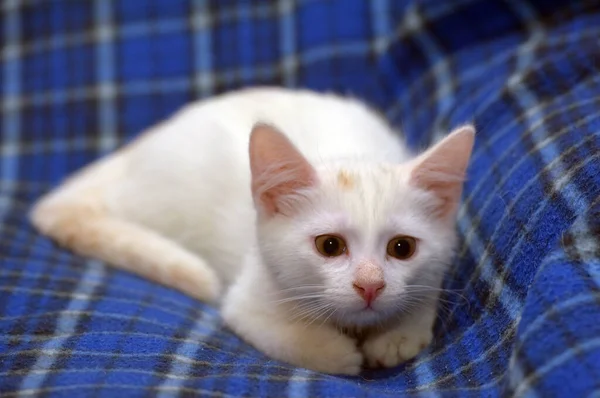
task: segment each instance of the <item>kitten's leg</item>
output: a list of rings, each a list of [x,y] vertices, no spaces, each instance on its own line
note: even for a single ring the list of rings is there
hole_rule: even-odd
[[[36,228],[62,245],[81,255],[93,257],[107,262],[117,267],[137,274],[178,290],[204,301],[216,301],[220,292],[220,282],[216,274],[205,261],[185,249],[175,242],[141,225],[112,215],[101,200],[102,182],[110,183],[112,160],[108,159],[93,165],[64,185],[41,199],[35,204],[30,214],[31,220]]]
[[[325,373],[355,375],[359,373],[364,358],[357,347],[355,340],[341,333],[330,325],[307,325],[299,322],[295,323],[288,318],[289,314],[282,313],[258,298],[254,291],[251,295],[249,290],[241,289],[235,285],[223,301],[222,315],[227,325],[237,334],[256,348],[272,358],[297,366]]]
[[[83,214],[75,207],[65,207],[64,212],[57,214],[50,209],[38,209],[33,216],[33,222],[44,233],[50,236],[62,245],[81,255],[94,257],[126,270],[176,289],[201,300],[212,301],[217,299],[220,289],[220,282],[213,270],[200,258],[184,249],[176,243],[140,225],[107,216],[91,216]]]
[[[393,367],[401,363],[411,359],[418,355],[421,351],[429,345],[433,337],[433,328],[436,317],[436,303],[429,303],[416,313],[411,315],[402,320],[401,324],[387,331],[369,336],[363,344],[361,348],[367,363],[371,367]]]

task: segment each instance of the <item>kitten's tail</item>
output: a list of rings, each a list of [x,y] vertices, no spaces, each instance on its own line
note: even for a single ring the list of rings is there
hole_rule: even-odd
[[[58,188],[40,199],[32,208],[30,218],[33,224],[39,231],[53,239],[63,246],[81,255],[93,257],[102,260],[122,269],[132,272],[178,290],[204,301],[213,302],[218,299],[220,291],[220,281],[216,274],[203,259],[193,254],[175,242],[141,225],[112,214],[105,202],[102,188],[118,178],[119,160],[118,153],[90,166]]]

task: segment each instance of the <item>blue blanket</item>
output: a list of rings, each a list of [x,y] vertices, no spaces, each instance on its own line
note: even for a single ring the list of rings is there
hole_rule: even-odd
[[[599,397],[600,388],[600,2],[548,0],[436,0],[402,1],[391,0],[187,1],[181,0],[115,1],[2,0],[0,82],[2,93],[0,156],[0,396],[91,397],[208,396],[373,397],[432,396]],[[335,377],[296,368],[265,357],[224,328],[216,309],[160,286],[62,250],[33,230],[25,217],[32,202],[70,173],[127,141],[189,101],[240,87],[266,84],[329,90],[364,98],[400,128],[413,148],[422,148],[461,122],[475,121],[479,132],[458,221],[461,243],[441,301],[434,344],[416,359],[395,369],[365,372],[361,377]]]

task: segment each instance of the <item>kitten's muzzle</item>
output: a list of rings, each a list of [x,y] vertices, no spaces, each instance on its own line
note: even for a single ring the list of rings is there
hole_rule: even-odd
[[[366,283],[354,282],[353,287],[356,292],[364,299],[368,307],[370,307],[371,303],[382,293],[385,287],[385,283],[382,281],[375,282]]]
[[[357,294],[364,299],[367,304],[367,307],[370,307],[372,302],[383,292],[385,285],[383,270],[373,262],[367,261],[359,264],[355,272],[355,278],[353,283],[353,287]]]

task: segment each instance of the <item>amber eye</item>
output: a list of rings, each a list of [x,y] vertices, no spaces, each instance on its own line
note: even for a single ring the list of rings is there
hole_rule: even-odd
[[[334,257],[339,256],[345,253],[347,248],[345,241],[341,238],[337,236],[331,235],[322,235],[315,238],[315,245],[318,252],[324,256],[329,257]]]
[[[416,248],[416,239],[408,236],[398,236],[389,241],[387,248],[387,254],[392,257],[397,258],[395,259],[405,260],[413,256],[415,252]]]

